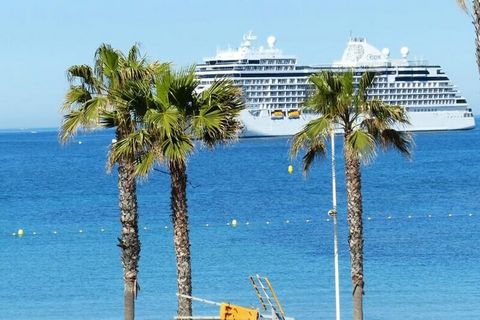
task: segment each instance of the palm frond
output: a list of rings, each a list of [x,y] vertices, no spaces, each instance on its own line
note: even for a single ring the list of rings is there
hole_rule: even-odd
[[[149,109],[145,116],[145,122],[147,126],[155,129],[159,136],[159,139],[169,138],[173,135],[175,130],[179,130],[179,127],[181,127],[181,115],[178,110],[178,109],[170,107],[165,109]]]
[[[193,142],[187,134],[183,134],[179,133],[178,135],[174,135],[167,139],[161,141],[159,146],[159,150],[163,156],[166,161],[185,161],[190,153],[194,150],[194,146]]]
[[[114,49],[108,44],[102,44],[97,50],[95,54],[95,68],[94,68],[96,76],[100,79],[104,79],[106,77],[110,83],[111,86],[115,86],[115,82],[118,81],[116,74],[118,70],[119,65],[119,61],[122,56],[120,52]]]
[[[338,91],[342,93],[342,95],[348,96],[352,96],[354,92],[354,75],[353,71],[350,70],[345,72],[338,75],[340,83],[341,83],[341,89],[337,88]]]
[[[305,105],[306,109],[313,111],[319,114],[327,114],[331,113],[331,108],[335,105],[337,98],[336,92],[334,88],[338,85],[334,80],[334,76],[332,72],[324,72],[310,76],[309,80],[315,87],[315,92],[306,100]]]
[[[380,100],[374,99],[376,100],[370,100],[364,103],[362,107],[362,113],[370,117],[378,118],[392,125],[395,124],[409,124],[408,116],[406,111],[403,107],[395,105],[390,105]]]
[[[303,170],[305,174],[308,171],[312,163],[316,157],[323,156],[325,153],[325,141],[333,125],[332,120],[327,117],[322,116],[307,123],[301,131],[294,135],[292,142],[290,153],[290,157],[295,157],[301,150],[305,150],[305,153],[303,157]]]
[[[468,10],[465,0],[457,0],[457,4],[461,7],[460,8],[466,12],[468,12]],[[477,0],[473,0],[475,1]]]
[[[83,116],[80,110],[74,110],[63,116],[64,117],[60,128],[59,137],[61,143],[65,143],[72,138],[83,124]]]
[[[390,129],[394,127],[404,130],[408,124],[410,124],[407,113],[403,107],[389,105],[379,100],[369,100],[362,105],[361,109],[362,113],[361,114],[360,128],[367,130],[371,134],[376,137],[378,133],[382,132],[382,130]]]
[[[375,140],[373,136],[367,132],[357,129],[347,134],[346,142],[344,146],[346,152],[353,155],[357,158],[361,160],[365,163],[370,162],[375,156]]]
[[[242,98],[240,89],[234,85],[230,79],[222,78],[214,81],[210,87],[203,91],[196,94],[196,105],[198,109],[192,119],[191,125],[194,136],[209,148],[213,148],[217,144],[236,140],[242,128],[241,123],[238,118],[241,110],[243,110],[245,106]]]
[[[296,134],[295,134],[292,140],[290,152],[290,157],[292,158],[296,157],[298,153],[302,150],[306,151],[305,152],[302,158],[303,172],[305,174],[308,172],[313,162],[317,158],[325,156],[326,150],[325,146],[326,134],[322,135],[316,135],[314,136],[305,128]]]
[[[139,44],[136,43],[130,48],[127,56],[127,59],[130,64],[137,64],[140,56],[140,51]]]
[[[117,111],[119,110],[103,110],[100,115],[99,118],[99,125],[104,128],[113,128],[118,126],[121,121],[120,118],[121,117],[119,112]]]
[[[198,86],[198,80],[196,79],[194,66],[189,68],[185,69],[175,72],[173,76],[171,81],[170,94],[170,103],[174,104],[183,113],[188,116],[194,115],[198,108],[195,104],[196,87]]]
[[[391,129],[387,129],[382,131],[379,137],[380,142],[381,146],[385,149],[392,148],[397,150],[405,156],[409,157],[411,156],[414,145],[413,139],[411,134],[407,132],[403,131],[398,131]]]
[[[154,98],[157,103],[157,108],[166,109],[170,107],[170,90],[172,83],[173,76],[170,70],[165,70],[162,74],[158,75],[155,80],[155,87]]]
[[[111,169],[114,164],[118,162],[122,158],[138,159],[137,160],[142,158],[152,144],[151,137],[148,131],[144,129],[139,129],[139,130],[132,132],[122,139],[112,144],[108,158],[108,169]]]
[[[357,104],[360,105],[366,102],[368,97],[367,91],[371,86],[372,85],[376,75],[376,74],[377,73],[368,71],[363,73],[359,81],[358,88],[357,96],[358,98]]]
[[[330,71],[325,71],[310,77],[309,80],[315,86],[315,91],[305,102],[305,108],[321,115],[329,117],[339,123],[349,121],[348,112],[349,114],[349,108],[352,104],[353,90],[353,72],[339,73],[334,73]]]
[[[312,120],[305,125],[304,130],[308,135],[308,136],[313,138],[326,136],[333,127],[334,123],[331,118],[324,116],[320,117]]]
[[[160,153],[156,152],[156,150],[152,148],[148,150],[144,153],[138,157],[136,165],[136,175],[142,177],[146,178],[148,174],[152,169],[154,167],[155,163],[160,162],[162,161],[162,157]]]
[[[87,65],[75,65],[70,67],[67,71],[67,79],[73,86],[77,83],[86,88],[90,93],[95,94],[99,94],[101,90],[101,83],[96,79],[93,71],[91,67]]]
[[[84,86],[78,85],[72,85],[68,90],[65,96],[65,99],[61,109],[64,112],[68,112],[74,108],[79,107],[86,102],[92,98],[91,94]]]
[[[80,128],[92,129],[98,126],[99,120],[99,115],[104,109],[108,101],[105,97],[97,96],[83,103],[80,108],[73,110],[65,114],[61,127],[60,132],[60,140],[64,143],[74,136]]]
[[[223,115],[221,111],[217,108],[211,105],[208,105],[201,107],[197,115],[192,118],[192,129],[195,136],[202,136],[203,132],[207,131],[211,131],[213,133],[217,132],[222,130],[222,125]]]
[[[326,150],[325,146],[321,140],[313,140],[306,151],[302,159],[303,167],[303,171],[305,175],[309,170],[312,164],[315,159],[321,157],[325,157]]]

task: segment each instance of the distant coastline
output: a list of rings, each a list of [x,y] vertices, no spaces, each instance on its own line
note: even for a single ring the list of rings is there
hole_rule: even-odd
[[[41,127],[39,128],[0,128],[0,134],[7,133],[31,133],[50,132],[58,132],[60,128],[54,127]],[[476,116],[475,117],[476,121],[480,121],[480,115]],[[107,130],[109,129],[104,129],[100,131]],[[96,130],[99,131],[101,130]]]
[[[0,133],[29,133],[48,132],[58,132],[59,128],[51,127],[47,128],[10,128],[6,129],[0,128]]]

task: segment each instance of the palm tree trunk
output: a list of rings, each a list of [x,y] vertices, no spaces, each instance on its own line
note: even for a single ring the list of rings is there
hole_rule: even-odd
[[[177,271],[177,279],[178,293],[191,296],[192,292],[191,270],[190,249],[188,218],[187,205],[186,188],[187,178],[185,161],[171,161],[169,165],[171,176],[171,201],[172,219],[174,230],[174,244],[176,257]],[[192,316],[192,304],[190,299],[186,299],[182,297],[178,297],[178,304],[177,317],[187,317]]]
[[[473,23],[475,27],[476,35],[476,56],[477,64],[480,72],[480,1],[478,0],[473,0]]]
[[[353,320],[363,320],[363,289],[364,285],[363,272],[363,239],[362,204],[361,183],[360,162],[358,158],[344,147],[347,199],[347,207],[349,230],[349,245],[351,260],[351,273],[353,289]],[[347,133],[344,140],[347,141]]]
[[[133,320],[135,317],[135,302],[138,286],[137,279],[138,267],[138,263],[140,256],[140,243],[138,235],[138,224],[137,201],[136,190],[135,167],[133,160],[123,158],[118,161],[118,172],[119,178],[118,182],[119,194],[120,218],[122,226],[121,238],[119,240],[119,246],[122,251],[122,262],[124,270],[124,320]],[[121,135],[117,134],[117,138],[121,139]]]

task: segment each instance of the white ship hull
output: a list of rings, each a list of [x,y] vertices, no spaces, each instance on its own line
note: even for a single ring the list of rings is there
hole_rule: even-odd
[[[291,136],[298,132],[311,120],[315,118],[315,115],[309,114],[301,114],[299,119],[292,119],[285,117],[282,119],[272,119],[267,109],[260,111],[254,115],[248,110],[243,110],[241,114],[241,120],[244,126],[242,137],[249,137],[280,136]],[[409,112],[408,114],[411,125],[397,129],[409,131],[431,131],[454,130],[460,130],[473,129],[475,126],[475,118],[470,116],[466,116],[464,112],[456,111],[443,111],[439,112]]]
[[[475,119],[466,99],[439,65],[433,65],[421,60],[410,61],[407,59],[409,51],[408,47],[401,47],[401,59],[390,58],[390,49],[385,48],[380,50],[368,43],[365,38],[350,38],[341,59],[328,66],[312,66],[298,65],[295,56],[283,54],[275,45],[275,37],[269,37],[267,41],[268,47],[254,48],[251,43],[257,38],[250,33],[244,36],[239,49],[218,51],[215,57],[204,59],[204,63],[197,65],[196,72],[200,81],[199,91],[209,87],[218,79],[224,77],[231,79],[241,90],[247,108],[240,114],[244,127],[243,137],[291,136],[300,131],[316,115],[300,112],[309,95],[314,94],[315,86],[307,80],[314,74],[321,72],[342,72],[355,69],[354,86],[358,85],[361,74],[367,71],[376,72],[376,77],[367,91],[369,99],[380,100],[389,105],[401,106],[406,110],[411,124],[396,130],[421,131],[456,130],[471,129],[475,127]]]

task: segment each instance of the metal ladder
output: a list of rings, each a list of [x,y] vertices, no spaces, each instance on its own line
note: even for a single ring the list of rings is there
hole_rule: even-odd
[[[292,318],[285,318],[285,312],[271,283],[267,277],[262,277],[257,274],[255,277],[251,276],[249,278],[264,311],[268,311],[269,308],[273,316],[267,318],[274,320],[288,320]],[[264,320],[268,317],[263,316]]]

